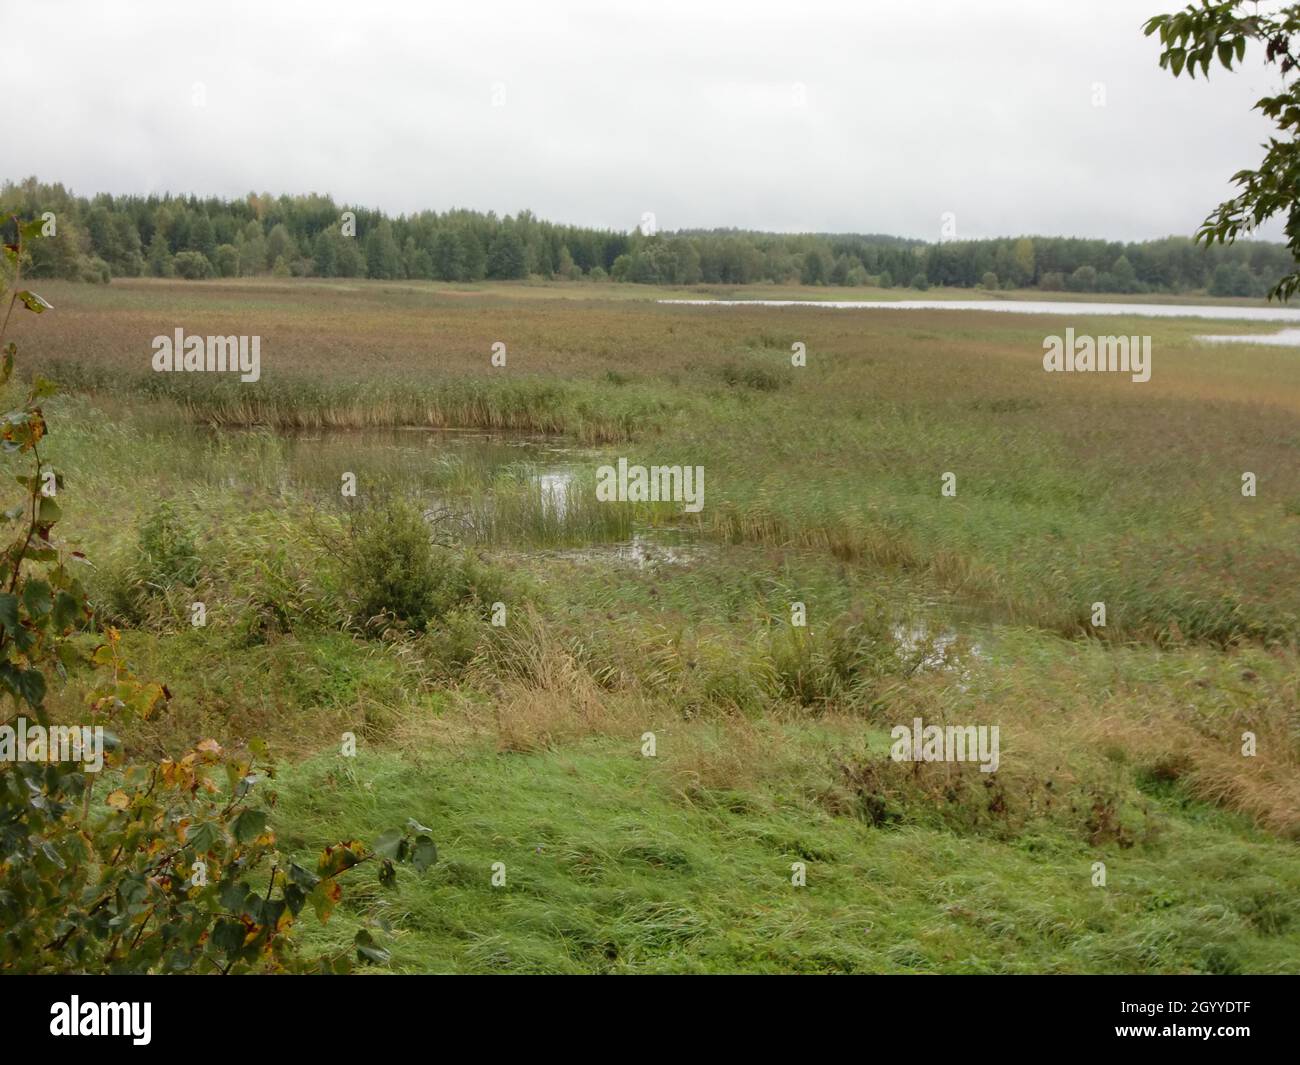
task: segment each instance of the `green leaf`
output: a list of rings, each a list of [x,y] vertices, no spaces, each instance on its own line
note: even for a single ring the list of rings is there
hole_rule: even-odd
[[[40,502],[38,514],[38,521],[41,523],[52,523],[61,519],[62,514],[61,510],[53,498],[49,496],[42,496]]]
[[[51,304],[42,297],[28,290],[24,290],[17,293],[17,298],[27,309],[36,313],[42,313],[47,309],[53,309]]]
[[[205,853],[210,851],[221,838],[221,833],[216,824],[212,822],[203,822],[198,824],[193,824],[188,827],[186,833],[186,842],[193,846],[198,853]]]
[[[20,627],[18,613],[19,599],[11,593],[2,593],[0,597],[0,626],[9,637],[15,637]]]
[[[219,894],[219,899],[222,906],[227,911],[238,914],[245,914],[247,901],[251,893],[247,885],[242,881],[234,879],[229,879],[222,884]]]
[[[320,878],[296,863],[290,863],[289,870],[289,880],[308,892],[313,891],[320,882]]]
[[[1,662],[0,667],[0,684],[18,699],[24,700],[34,709],[38,709],[43,701],[46,690],[44,675],[38,670],[32,669],[20,670],[10,662]]]
[[[45,581],[40,579],[29,579],[23,588],[22,603],[29,617],[39,619],[50,613],[53,607],[52,591],[49,584]]]
[[[220,919],[214,929],[212,935],[212,942],[215,947],[227,954],[234,954],[242,948],[247,929],[242,922],[230,919]]]
[[[260,811],[246,809],[239,814],[231,826],[237,840],[242,843],[247,843],[254,840],[265,831],[267,820],[266,814]]]
[[[52,623],[59,632],[63,632],[77,625],[83,617],[83,603],[77,597],[64,590],[59,590],[55,597],[53,606]]]

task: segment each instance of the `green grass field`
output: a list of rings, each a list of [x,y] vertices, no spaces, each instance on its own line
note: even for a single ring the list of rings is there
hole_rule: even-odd
[[[128,741],[152,752],[265,736],[278,758],[272,823],[287,854],[374,834],[411,816],[433,829],[441,860],[423,876],[404,870],[395,890],[359,889],[324,927],[308,915],[299,931],[308,952],[346,943],[363,919],[389,923],[395,969],[424,972],[1300,972],[1300,656],[1300,373],[1296,349],[1202,344],[1197,334],[1269,332],[1270,325],[1168,319],[659,305],[655,298],[698,294],[598,284],[454,285],[265,281],[41,286],[54,311],[19,323],[25,365],[62,381],[45,456],[64,472],[62,535],[89,556],[100,624],[119,626],[138,670],[173,692],[168,714]],[[409,500],[432,518],[440,568],[423,624],[386,616],[347,564],[358,510]],[[175,330],[262,336],[260,382],[151,372],[151,339]],[[1042,372],[1043,338],[1070,326],[1079,334],[1152,335],[1152,378]],[[889,729],[913,721],[1000,726],[1001,767],[891,761]],[[598,501],[596,467],[618,461],[705,467],[705,508]],[[81,681],[74,675],[56,705],[75,706]],[[357,500],[339,495],[342,474],[357,475]],[[189,624],[194,601],[206,605],[206,627]],[[358,737],[356,758],[339,753],[345,732]],[[805,604],[807,627],[791,626],[793,603]],[[395,587],[417,580],[390,564]]]

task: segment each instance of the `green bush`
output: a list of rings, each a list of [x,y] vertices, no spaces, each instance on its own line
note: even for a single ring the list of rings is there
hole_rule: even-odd
[[[79,280],[90,283],[107,284],[111,278],[111,270],[108,263],[98,256],[81,256],[78,260],[78,274]]]
[[[420,507],[401,496],[391,495],[382,502],[360,507],[351,516],[339,552],[346,592],[354,603],[353,620],[368,632],[381,631],[395,627],[425,632],[460,604],[491,604],[499,593],[500,580],[493,570],[478,562],[472,554],[434,543],[431,526]]]
[[[173,266],[176,275],[188,280],[198,280],[210,278],[214,271],[211,263],[203,253],[196,251],[182,251],[174,255]]]

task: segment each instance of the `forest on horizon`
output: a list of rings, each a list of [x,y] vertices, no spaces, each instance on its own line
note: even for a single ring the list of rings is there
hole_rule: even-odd
[[[172,195],[77,196],[61,184],[29,178],[0,187],[2,215],[35,218],[53,212],[56,238],[33,243],[30,276],[106,283],[114,277],[177,277],[194,280],[260,276],[361,278],[466,282],[544,278],[676,285],[764,283],[925,289],[931,286],[1134,294],[1204,291],[1213,296],[1261,297],[1296,264],[1281,243],[1250,241],[1206,247],[1185,236],[1133,242],[1053,236],[1033,236],[927,241],[874,234],[788,234],[726,229],[628,233],[543,221],[526,209],[512,216],[461,209],[390,216],[378,210],[335,202],[331,196],[250,194],[242,199]],[[345,236],[344,212],[351,212],[354,232]]]

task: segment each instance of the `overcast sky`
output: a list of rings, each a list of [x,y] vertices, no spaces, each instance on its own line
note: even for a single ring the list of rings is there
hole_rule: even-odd
[[[380,2],[118,2],[38,0],[30,28],[15,26],[0,73],[11,138],[1,176],[61,180],[79,193],[174,192],[225,195],[316,191],[394,213],[459,206],[510,214],[525,206],[544,218],[630,231],[651,211],[660,229],[726,226],[772,230],[880,232],[935,239],[946,211],[954,213],[959,238],[1034,233],[1138,239],[1191,231],[1230,190],[1229,175],[1258,161],[1269,126],[1249,106],[1278,82],[1256,53],[1240,73],[1213,71],[1209,82],[1174,79],[1157,65],[1158,45],[1140,33],[1146,16],[1182,6],[1178,0],[734,0]]]

